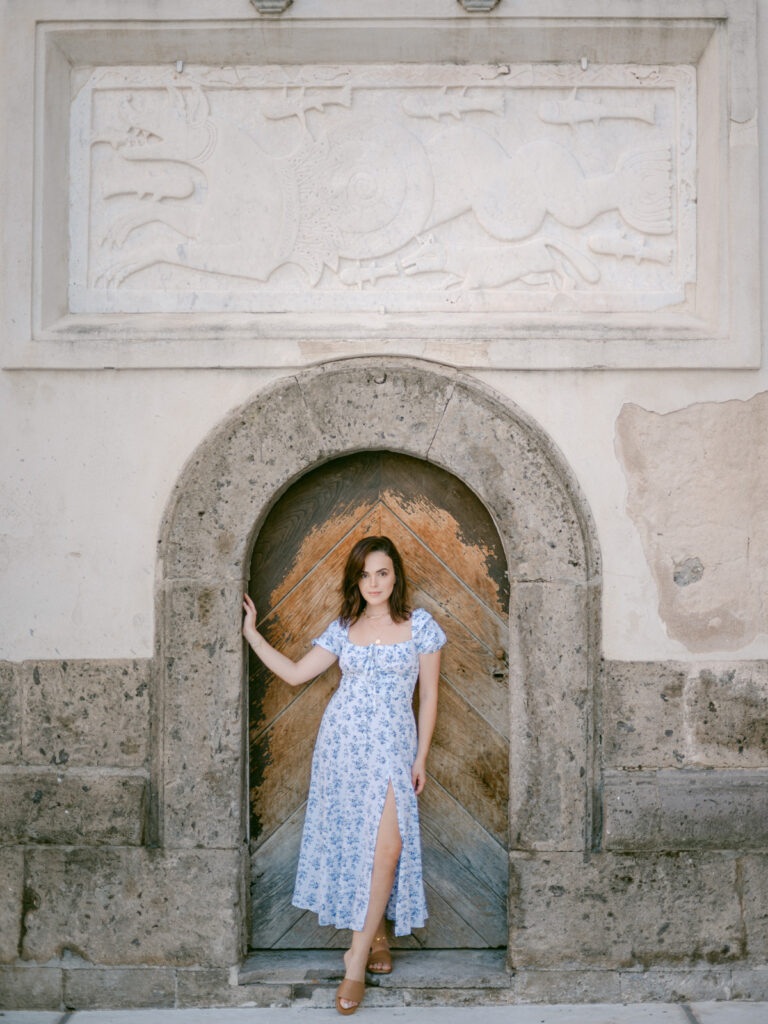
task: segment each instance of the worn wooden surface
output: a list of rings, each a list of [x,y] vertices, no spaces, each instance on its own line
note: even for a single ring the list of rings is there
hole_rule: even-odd
[[[428,608],[449,636],[441,662],[440,708],[428,764],[428,784],[419,799],[425,879],[429,916],[426,927],[393,943],[400,948],[495,947],[506,944],[508,752],[509,723],[506,671],[508,587],[502,546],[487,510],[459,480],[427,462],[387,452],[366,452],[334,461],[302,477],[274,505],[257,538],[251,565],[251,592],[259,612],[260,627],[269,640],[291,657],[299,657],[338,613],[341,572],[350,547],[360,536],[388,534],[402,553],[411,585],[412,605]],[[309,780],[311,755],[320,719],[339,678],[337,665],[307,685],[293,689],[267,672],[255,656],[250,657],[250,767],[253,948],[345,948],[350,933],[318,926],[315,914],[290,905]]]

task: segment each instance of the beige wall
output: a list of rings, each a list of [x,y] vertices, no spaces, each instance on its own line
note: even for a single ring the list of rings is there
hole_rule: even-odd
[[[155,551],[162,511],[184,463],[215,424],[237,405],[291,368],[280,369],[10,370],[0,373],[1,491],[0,573],[2,577],[2,629],[0,659],[148,657],[152,652]],[[768,370],[470,370],[535,418],[561,449],[580,483],[596,521],[604,564],[603,651],[608,659],[701,659],[701,647],[683,641],[685,626],[671,637],[659,613],[659,593],[638,523],[627,511],[628,480],[616,449],[616,422],[626,402],[662,414],[698,403],[746,400],[768,389]],[[730,461],[726,444],[714,460],[704,460],[699,468],[702,504],[690,507],[689,527],[697,545],[711,550],[702,518],[708,494],[718,493],[718,524],[728,520],[729,491],[717,486]],[[768,635],[758,631],[739,647],[706,648],[707,660],[768,658]],[[671,431],[669,442],[681,464],[696,456],[690,440]],[[768,53],[768,0],[758,0],[760,51]],[[748,589],[731,580],[723,598],[737,614]],[[768,103],[768,68],[760,67],[760,101]],[[768,209],[768,174],[761,174],[761,206]],[[666,510],[660,501],[648,513],[664,522]],[[740,485],[766,488],[764,476]],[[763,134],[761,151],[764,168],[768,142]],[[717,558],[728,558],[727,544]],[[676,539],[686,536],[683,522]],[[768,234],[763,218],[762,242]]]

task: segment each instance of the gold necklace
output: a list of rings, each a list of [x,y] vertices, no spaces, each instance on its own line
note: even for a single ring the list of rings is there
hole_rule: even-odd
[[[391,618],[391,613],[386,612],[381,615],[377,616],[371,616],[364,612],[364,616],[371,621],[375,621],[386,618]],[[381,645],[381,639],[382,638],[378,637],[373,640],[373,645]]]

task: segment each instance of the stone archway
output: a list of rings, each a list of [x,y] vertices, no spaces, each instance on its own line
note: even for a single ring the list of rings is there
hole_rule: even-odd
[[[510,576],[510,850],[576,852],[591,849],[597,840],[593,801],[595,769],[593,697],[599,654],[600,565],[595,533],[587,505],[563,457],[543,431],[521,411],[477,381],[449,368],[409,360],[360,358],[331,364],[280,380],[231,413],[191,455],[169,500],[158,545],[156,663],[153,696],[153,837],[167,849],[195,847],[241,851],[239,912],[244,949],[246,929],[247,829],[247,766],[246,661],[240,632],[241,608],[253,540],[273,502],[300,474],[339,455],[367,449],[392,450],[430,461],[461,478],[488,508],[504,545]]]

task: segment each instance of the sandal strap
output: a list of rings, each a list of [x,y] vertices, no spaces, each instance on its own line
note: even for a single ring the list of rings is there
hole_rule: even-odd
[[[365,991],[365,982],[344,978],[341,983],[337,991],[338,997],[353,1002],[361,1002]]]

